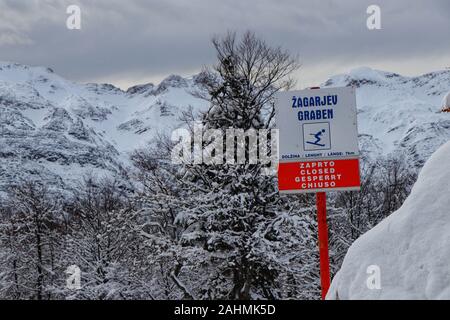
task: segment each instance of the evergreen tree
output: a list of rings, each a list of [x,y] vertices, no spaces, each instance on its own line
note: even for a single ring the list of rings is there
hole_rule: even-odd
[[[181,171],[183,176],[182,196],[185,201],[176,218],[176,223],[184,228],[181,239],[184,246],[201,246],[208,254],[210,263],[213,267],[198,295],[203,298],[248,299],[258,297],[277,298],[279,294],[274,288],[274,283],[279,271],[279,261],[274,259],[270,247],[279,235],[273,228],[281,201],[276,188],[276,181],[273,176],[263,174],[263,165],[251,162],[249,156],[255,146],[248,142],[245,146],[244,163],[213,165],[215,164],[185,165]],[[227,129],[231,128],[243,130],[267,129],[273,127],[274,106],[273,102],[274,94],[280,90],[289,88],[293,83],[287,76],[299,67],[296,58],[279,48],[272,48],[248,31],[239,40],[235,34],[230,33],[223,38],[212,39],[217,52],[218,64],[211,70],[205,70],[202,83],[208,94],[202,96],[210,102],[210,108],[202,117],[203,128],[220,130],[227,141]],[[236,160],[238,155],[233,152],[239,142],[235,141],[231,150]]]

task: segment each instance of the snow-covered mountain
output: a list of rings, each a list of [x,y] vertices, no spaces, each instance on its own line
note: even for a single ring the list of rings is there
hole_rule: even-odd
[[[131,87],[125,92],[109,84],[79,84],[64,79],[54,73],[51,69],[7,63],[0,63],[0,191],[9,182],[14,181],[22,177],[31,177],[44,180],[58,186],[68,181],[74,181],[86,174],[92,172],[98,175],[113,173],[126,173],[126,168],[129,163],[129,153],[159,133],[168,132],[179,125],[179,117],[182,110],[205,108],[205,102],[190,94],[196,89],[196,77],[184,78],[174,75],[168,77],[158,85],[148,84]]]
[[[450,139],[450,113],[441,113],[443,96],[450,90],[450,70],[437,71],[414,77],[405,77],[395,73],[379,71],[368,68],[358,68],[347,74],[334,76],[324,83],[323,87],[357,86],[358,130],[360,134],[360,149],[373,155],[404,154],[409,161],[418,168],[422,166],[425,160],[440,146]]]
[[[168,77],[158,85],[148,84],[135,86],[123,91],[109,84],[79,84],[63,79],[48,68],[34,67],[11,63],[0,63],[0,190],[4,189],[6,184],[22,177],[42,179],[56,185],[76,180],[90,171],[97,174],[126,173],[129,153],[159,133],[167,133],[179,125],[181,112],[191,107],[196,111],[207,109],[207,103],[191,94],[199,89],[198,76],[186,78],[174,75]],[[358,123],[360,135],[360,145],[363,152],[372,156],[383,155],[390,153],[405,153],[410,162],[419,167],[438,147],[450,139],[450,113],[439,113],[441,99],[450,88],[450,70],[434,72],[417,77],[404,77],[397,74],[361,68],[349,73],[332,77],[322,86],[327,87],[352,85],[357,87]]]

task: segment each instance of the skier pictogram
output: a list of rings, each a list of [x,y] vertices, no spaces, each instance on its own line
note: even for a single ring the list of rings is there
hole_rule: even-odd
[[[319,123],[307,123],[303,124],[303,130],[302,128],[303,136],[303,149],[306,151],[327,150],[331,148],[331,137],[330,124],[327,122],[321,122]]]
[[[314,142],[308,141],[306,141],[306,143],[318,146],[324,147],[326,145],[324,144],[318,143],[322,140],[321,136],[325,133],[325,129],[323,129],[316,133],[310,133],[310,135],[315,137],[316,140]]]

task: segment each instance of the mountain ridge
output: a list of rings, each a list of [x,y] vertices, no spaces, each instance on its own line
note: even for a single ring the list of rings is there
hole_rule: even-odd
[[[207,102],[196,97],[193,92],[200,90],[198,75],[186,77],[171,74],[158,84],[149,83],[132,86],[125,91],[110,84],[81,84],[64,79],[49,68],[28,66],[15,63],[0,62],[0,190],[5,189],[8,184],[22,178],[43,179],[60,186],[67,181],[75,181],[88,172],[108,175],[126,173],[130,164],[129,155],[132,151],[143,146],[157,134],[170,132],[181,125],[179,118],[182,112],[191,108],[196,112],[206,110]],[[375,70],[366,67],[353,70],[347,74],[332,76],[321,87],[342,86],[357,86],[358,119],[360,147],[364,156],[374,158],[395,153],[402,153],[412,165],[419,168],[438,147],[450,139],[450,114],[439,113],[441,96],[450,89],[450,70],[437,71],[414,77],[404,77],[395,73]]]

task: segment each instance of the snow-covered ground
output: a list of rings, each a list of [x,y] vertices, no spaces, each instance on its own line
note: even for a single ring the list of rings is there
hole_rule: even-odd
[[[355,241],[350,248],[339,271],[333,279],[327,298],[334,299],[450,299],[450,143],[450,141],[437,150],[426,163],[420,173],[411,193],[400,209],[393,213],[379,224]],[[377,275],[379,275],[379,290],[377,286]]]

